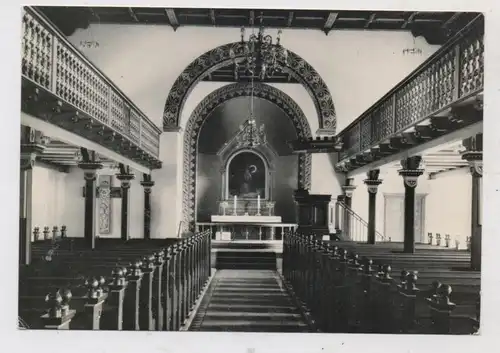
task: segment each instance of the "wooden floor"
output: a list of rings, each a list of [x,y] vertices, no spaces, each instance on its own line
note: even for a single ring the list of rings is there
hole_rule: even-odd
[[[203,299],[198,311],[188,331],[267,332],[311,332],[297,307],[283,285],[277,272],[272,270],[218,270],[208,290]]]

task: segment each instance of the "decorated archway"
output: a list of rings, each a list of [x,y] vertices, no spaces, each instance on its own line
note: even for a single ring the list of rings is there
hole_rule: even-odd
[[[194,225],[196,210],[196,184],[197,156],[199,133],[204,122],[217,107],[226,101],[240,97],[251,96],[252,92],[251,84],[246,83],[234,83],[220,88],[206,96],[198,105],[192,113],[186,125],[184,136],[183,157],[183,227],[192,229]],[[294,100],[282,91],[270,85],[259,83],[254,83],[254,88],[253,95],[271,102],[281,109],[291,120],[296,132],[298,138],[306,138],[312,136],[309,124],[302,110]],[[298,188],[310,189],[311,181],[311,154],[298,154]]]
[[[175,81],[170,91],[164,108],[163,121],[163,127],[164,131],[169,131],[177,129],[179,125],[181,113],[186,100],[194,86],[205,76],[221,67],[231,64],[232,60],[230,56],[231,49],[234,51],[236,58],[242,58],[243,54],[237,42],[223,45],[209,51],[200,56],[188,65]],[[313,99],[318,116],[320,130],[331,135],[335,135],[336,129],[336,115],[333,100],[326,84],[316,70],[308,63],[294,52],[288,51],[288,59],[285,69],[288,72],[303,85]]]

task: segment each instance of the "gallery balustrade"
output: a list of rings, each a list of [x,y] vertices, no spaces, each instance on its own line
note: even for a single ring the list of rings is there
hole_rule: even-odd
[[[67,113],[64,118],[69,122],[79,113],[86,116],[90,119],[88,126],[102,128],[99,135],[119,135],[129,146],[127,150],[136,150],[144,152],[146,159],[150,157],[159,158],[159,138],[161,131],[122,91],[64,37],[64,35],[37,10],[31,7],[24,7],[22,21],[22,69],[23,89],[29,90],[29,94],[23,95],[23,101],[28,101],[36,95],[43,91],[53,101],[59,101],[73,108],[67,111],[64,105],[60,111],[55,110],[51,113]],[[75,133],[79,133],[77,128],[73,127]],[[69,123],[66,128],[72,129]]]

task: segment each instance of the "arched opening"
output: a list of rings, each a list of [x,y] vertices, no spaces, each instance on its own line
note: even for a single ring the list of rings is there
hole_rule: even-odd
[[[179,125],[181,113],[185,102],[190,93],[195,86],[201,79],[215,70],[232,64],[230,52],[234,50],[237,59],[243,57],[245,53],[237,51],[238,43],[229,43],[213,49],[200,56],[190,63],[178,77],[171,88],[164,107],[163,124],[164,131],[168,131],[177,129]],[[335,135],[336,131],[336,115],[333,100],[327,85],[319,74],[311,65],[298,55],[288,49],[288,58],[284,70],[288,72],[301,83],[310,95],[313,100],[318,116],[320,131],[325,134],[331,135]]]
[[[183,198],[183,225],[194,227],[196,222],[210,221],[210,215],[219,212],[217,202],[227,198],[227,185],[213,182],[225,178],[228,161],[239,149],[229,148],[227,143],[238,129],[246,115],[236,107],[222,106],[228,102],[237,103],[238,99],[248,99],[251,93],[250,84],[237,83],[222,87],[208,95],[195,109],[187,122],[184,135]],[[280,134],[275,133],[268,136],[269,145],[261,146],[254,150],[263,156],[268,168],[268,197],[273,197],[273,187],[276,171],[282,174],[280,177],[287,182],[276,186],[275,190],[281,195],[292,195],[294,189],[299,188],[309,189],[311,178],[311,154],[293,155],[288,148],[287,139],[306,138],[311,136],[310,127],[304,114],[298,105],[285,93],[269,85],[259,83],[254,85],[254,96],[261,102],[260,107],[266,104],[274,110],[273,116],[279,111],[281,118],[266,120],[266,128],[277,130],[280,126]],[[237,113],[228,114],[225,119],[208,119],[218,109],[228,112],[241,112],[240,122],[236,117]],[[277,201],[276,206],[290,213],[284,219],[294,219],[294,207],[289,207],[285,201]],[[216,132],[220,138],[214,138],[213,133],[200,134],[206,128]],[[282,164],[275,166],[274,161],[277,155],[281,155]],[[282,135],[284,125],[287,133]]]

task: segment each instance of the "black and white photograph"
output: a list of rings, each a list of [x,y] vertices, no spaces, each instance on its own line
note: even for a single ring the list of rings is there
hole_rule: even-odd
[[[480,335],[482,283],[483,167],[483,110],[485,71],[485,12],[335,8],[335,2],[324,3],[324,9],[242,7],[201,7],[66,5],[21,5],[20,162],[19,194],[18,330],[186,332],[185,340],[196,340],[196,332],[259,333],[329,334]]]

